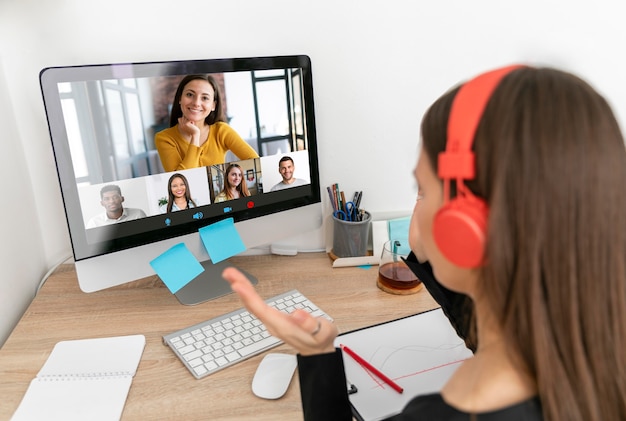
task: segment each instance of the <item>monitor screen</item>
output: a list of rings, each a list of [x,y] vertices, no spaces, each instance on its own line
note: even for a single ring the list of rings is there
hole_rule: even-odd
[[[149,262],[174,244],[184,242],[200,261],[210,259],[197,237],[199,228],[232,217],[247,249],[282,239],[321,226],[320,191],[316,140],[311,63],[307,55],[286,56],[52,67],[41,70],[40,81],[72,246],[81,288],[88,293],[153,274]]]

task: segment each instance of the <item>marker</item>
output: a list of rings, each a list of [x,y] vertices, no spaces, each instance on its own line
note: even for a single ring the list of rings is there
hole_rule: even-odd
[[[340,344],[340,348],[366,369],[374,374],[390,386],[399,393],[403,393],[403,388],[401,387],[361,357],[345,345]]]

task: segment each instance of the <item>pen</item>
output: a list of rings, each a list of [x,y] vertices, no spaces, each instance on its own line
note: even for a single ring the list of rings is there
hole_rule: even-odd
[[[390,379],[353,351],[345,345],[340,344],[340,348],[366,369],[374,374],[390,386],[399,393],[403,393],[403,388]]]
[[[327,189],[329,196],[331,204],[332,208],[333,206],[333,211],[337,211],[336,203],[334,199],[332,191],[330,187],[327,187]]]
[[[360,215],[360,211],[358,207],[358,204],[359,192],[357,191],[356,190],[353,196],[352,202],[354,206],[354,212],[356,216],[355,219],[356,221],[360,221],[361,220]]]

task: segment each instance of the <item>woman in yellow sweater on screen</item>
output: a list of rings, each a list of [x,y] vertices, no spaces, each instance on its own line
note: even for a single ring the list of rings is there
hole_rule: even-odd
[[[257,152],[243,140],[239,134],[224,121],[221,98],[217,83],[211,75],[188,75],[181,80],[175,95],[170,120],[170,127],[157,133],[155,137],[155,142],[164,170],[168,172],[213,165],[225,162],[225,155],[230,149],[240,160],[258,158]]]

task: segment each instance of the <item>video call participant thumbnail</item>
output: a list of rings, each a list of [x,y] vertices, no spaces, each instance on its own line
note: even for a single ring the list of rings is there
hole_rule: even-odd
[[[155,142],[163,167],[166,172],[195,168],[224,163],[226,152],[231,151],[241,160],[258,158],[258,154],[232,127],[227,124],[223,115],[223,107],[220,92],[214,78],[210,75],[188,75],[182,79],[176,91],[170,116],[170,127],[157,133],[155,137]]]
[[[93,228],[128,221],[134,220],[146,217],[145,211],[135,208],[127,208],[123,207],[124,198],[122,195],[120,187],[116,185],[106,185],[101,189],[100,194],[101,199],[100,204],[105,208],[104,212],[91,218],[87,223],[86,228]]]
[[[246,182],[243,182],[243,172],[241,166],[235,163],[230,163],[225,171],[224,186],[222,190],[215,198],[215,204],[229,200],[250,196]]]
[[[189,184],[187,179],[182,173],[175,173],[169,178],[168,185],[168,202],[160,207],[160,212],[164,213],[188,209],[196,207],[196,203],[191,196]]]
[[[280,159],[278,168],[280,175],[281,173],[282,180],[271,188],[270,191],[277,191],[293,187],[301,186],[309,184],[309,182],[305,180],[296,178],[294,177],[295,167],[292,157],[285,156]]]

